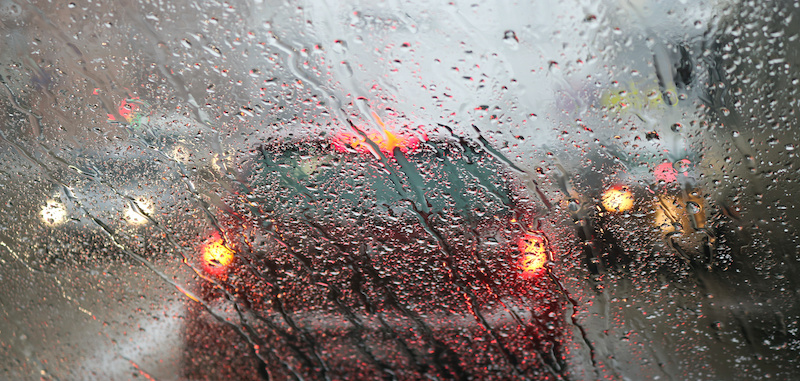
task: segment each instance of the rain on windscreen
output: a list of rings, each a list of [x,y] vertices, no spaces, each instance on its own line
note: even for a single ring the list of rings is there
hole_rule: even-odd
[[[563,2],[277,1],[215,2],[105,1],[59,2],[0,0],[0,157],[0,265],[0,359],[1,379],[390,379],[596,380],[601,379],[790,379],[799,377],[798,216],[791,197],[797,182],[798,7],[793,1],[571,1]]]

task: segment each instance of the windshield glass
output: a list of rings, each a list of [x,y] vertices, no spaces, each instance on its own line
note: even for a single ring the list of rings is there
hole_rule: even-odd
[[[499,2],[349,1],[0,1],[0,265],[0,379],[581,379],[798,379],[798,215],[792,197],[797,187],[797,97],[800,19],[797,3],[781,0]]]

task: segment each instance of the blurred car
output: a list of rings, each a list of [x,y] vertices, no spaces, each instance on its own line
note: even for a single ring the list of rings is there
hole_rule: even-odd
[[[610,174],[605,176],[586,173],[576,186],[581,187],[581,197],[567,200],[568,208],[578,228],[578,236],[590,244],[584,246],[588,269],[595,274],[610,270],[620,270],[635,260],[635,253],[643,253],[642,247],[661,246],[693,264],[702,267],[716,266],[724,268],[727,259],[718,252],[716,227],[712,224],[718,219],[719,211],[712,211],[706,201],[707,196],[697,184],[693,162],[688,159],[681,159],[675,162],[666,161],[650,167],[651,171],[639,177],[634,168],[606,163],[606,168],[599,172]],[[595,169],[604,167],[599,165]]]
[[[197,197],[201,182],[212,183],[219,180],[225,168],[223,156],[209,148],[208,140],[214,137],[212,129],[185,116],[174,114],[164,114],[157,118],[152,117],[147,102],[137,99],[122,99],[118,112],[124,119],[108,114],[109,122],[128,135],[129,140],[121,140],[100,149],[89,147],[68,151],[64,157],[52,156],[57,162],[46,171],[53,184],[39,187],[29,215],[37,217],[35,223],[48,233],[35,239],[36,253],[44,263],[56,263],[109,258],[125,258],[121,251],[132,250],[147,257],[152,256],[144,243],[154,244],[159,238],[167,238],[162,232],[154,236],[153,231],[167,229],[191,236],[193,229],[193,223],[169,212],[191,204]],[[79,236],[81,240],[66,240],[71,236]],[[185,187],[174,187],[179,182],[184,182]]]
[[[732,207],[726,204],[712,205],[712,196],[703,188],[700,175],[702,163],[719,154],[714,152],[697,152],[698,148],[690,143],[691,133],[699,127],[697,120],[685,121],[696,110],[708,107],[711,97],[708,83],[717,69],[708,53],[706,39],[686,40],[673,43],[669,47],[653,46],[652,75],[642,79],[637,75],[626,84],[616,81],[587,100],[603,118],[610,118],[630,129],[630,133],[604,138],[609,142],[586,152],[582,163],[571,165],[573,173],[564,172],[560,181],[562,192],[568,196],[565,203],[577,227],[577,237],[583,241],[585,263],[592,274],[621,270],[635,263],[651,263],[665,249],[697,269],[726,269],[731,261],[725,225],[736,217]],[[564,108],[574,107],[567,98]]]
[[[565,373],[564,295],[550,270],[552,252],[544,228],[534,217],[534,207],[511,169],[488,149],[462,138],[436,138],[383,131],[370,135],[357,128],[352,132],[321,139],[269,142],[253,149],[251,158],[241,164],[245,175],[235,199],[228,200],[231,209],[219,215],[218,228],[198,250],[197,266],[203,268],[197,293],[200,303],[190,304],[185,332],[185,377],[192,379],[212,377],[253,378],[397,379],[446,378],[558,379]]]
[[[178,202],[173,192],[164,192],[167,183],[174,177],[166,174],[153,181],[153,173],[164,173],[163,164],[138,150],[133,149],[114,152],[89,151],[77,154],[73,165],[50,167],[48,175],[55,180],[55,185],[43,186],[33,199],[31,215],[37,217],[34,224],[47,233],[36,238],[32,255],[45,263],[81,263],[87,260],[101,260],[124,257],[118,249],[117,244],[133,243],[147,238],[157,211],[174,206]],[[71,241],[64,237],[82,237]]]

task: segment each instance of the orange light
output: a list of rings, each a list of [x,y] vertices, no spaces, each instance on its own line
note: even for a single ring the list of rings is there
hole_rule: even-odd
[[[420,141],[418,137],[411,134],[400,132],[393,132],[382,120],[377,114],[372,113],[373,118],[381,128],[380,132],[367,133],[367,139],[376,144],[381,152],[391,156],[395,148],[399,148],[402,152],[406,152],[415,148],[419,145]],[[346,146],[349,146],[359,151],[369,151],[369,145],[367,141],[363,136],[355,134],[351,132],[343,132],[338,134],[334,139],[334,146],[341,151],[346,151]]]
[[[601,202],[604,209],[610,212],[624,212],[633,208],[634,204],[634,198],[632,193],[627,186],[621,185],[615,185],[604,192],[601,199]]]
[[[381,133],[372,133],[367,135],[368,139],[376,144],[381,152],[391,156],[395,148],[399,148],[402,152],[406,152],[417,147],[419,143],[419,139],[414,136],[410,135],[395,134],[385,128]],[[334,142],[334,146],[341,151],[346,151],[346,146],[348,145],[356,150],[364,152],[369,150],[369,145],[366,140],[361,136],[357,136],[350,133],[342,133],[337,135]]]
[[[209,241],[204,244],[202,248],[203,262],[204,269],[209,273],[213,275],[222,275],[233,261],[234,257],[234,252],[224,245],[222,238],[215,234]]]
[[[546,251],[546,241],[544,237],[541,233],[535,232],[537,233],[528,233],[520,240],[519,247],[522,257],[520,263],[523,278],[529,278],[545,268],[548,259]]]

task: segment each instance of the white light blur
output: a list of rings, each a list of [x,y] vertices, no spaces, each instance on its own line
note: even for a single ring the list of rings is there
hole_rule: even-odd
[[[133,205],[129,205],[125,211],[125,217],[128,222],[132,225],[141,225],[145,224],[150,221],[146,216],[140,213]],[[154,205],[152,201],[143,197],[139,197],[134,201],[139,210],[144,213],[148,215],[152,214],[154,211]]]
[[[61,201],[54,199],[49,199],[42,208],[40,212],[40,217],[44,223],[50,226],[55,226],[59,225],[63,223],[67,220],[67,210],[65,205]]]
[[[182,145],[178,144],[172,148],[172,158],[177,161],[183,164],[188,164],[191,159],[191,153],[187,148]]]

